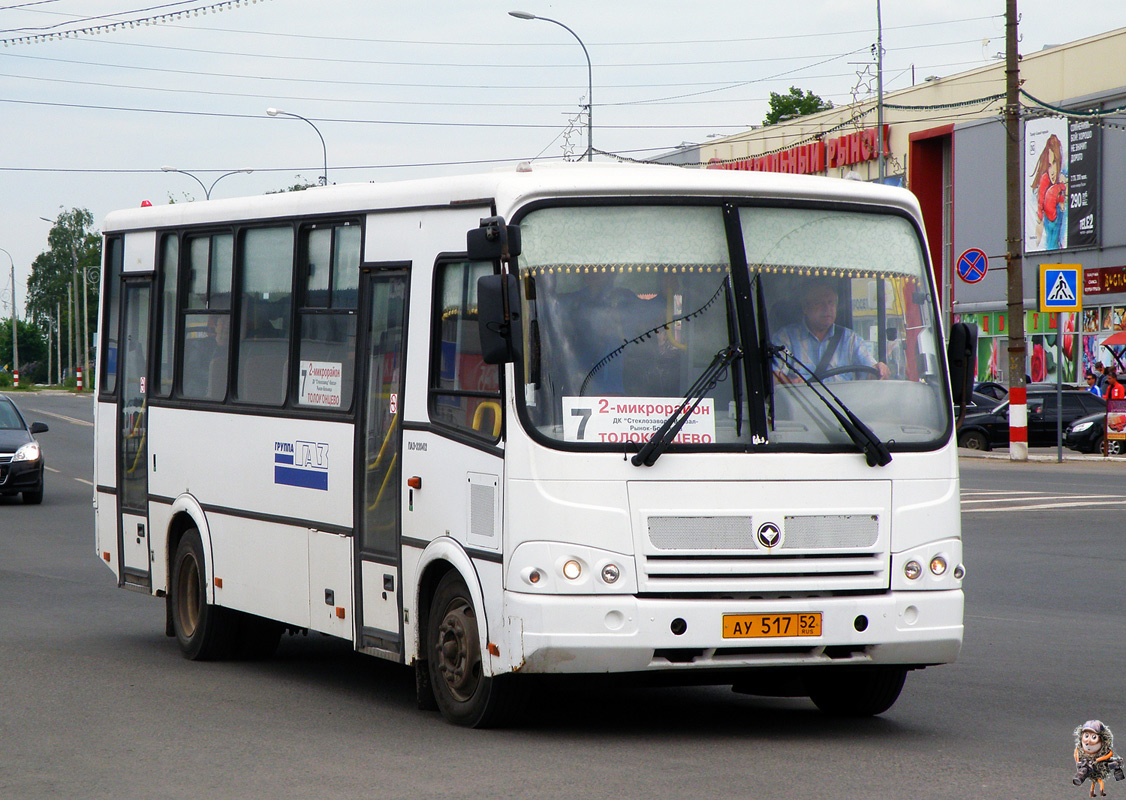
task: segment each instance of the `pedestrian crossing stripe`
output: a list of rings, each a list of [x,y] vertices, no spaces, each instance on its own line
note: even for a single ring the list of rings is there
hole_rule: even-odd
[[[1080,264],[1041,264],[1040,269],[1039,295],[1040,297],[1040,312],[1077,312],[1081,310],[1082,300],[1080,292]]]

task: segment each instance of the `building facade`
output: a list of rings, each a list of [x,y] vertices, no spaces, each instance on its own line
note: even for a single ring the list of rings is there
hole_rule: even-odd
[[[881,110],[873,99],[701,144],[701,160],[707,168],[772,171],[878,180],[906,187],[916,194],[924,214],[934,275],[946,318],[975,322],[980,330],[978,378],[1007,381],[1007,311],[1004,62],[946,77],[931,77],[912,87],[885,94]],[[1022,168],[1021,203],[1027,374],[1033,381],[1055,381],[1059,369],[1065,382],[1077,383],[1096,362],[1116,364],[1126,372],[1126,348],[1103,342],[1126,327],[1126,28],[1022,56],[1020,67]],[[1040,264],[1079,264],[1082,277],[1080,313],[1040,314],[1038,295]],[[959,256],[973,248],[988,256],[959,276]],[[878,156],[882,145],[885,157],[882,172]]]

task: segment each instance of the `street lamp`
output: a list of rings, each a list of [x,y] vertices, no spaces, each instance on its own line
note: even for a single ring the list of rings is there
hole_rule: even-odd
[[[266,110],[268,116],[275,117],[279,115],[293,117],[304,121],[312,127],[320,139],[324,156],[324,169],[323,174],[319,180],[320,185],[324,186],[328,184],[327,171],[327,148],[323,136],[315,124],[303,116],[271,107]]]
[[[205,198],[209,200],[211,192],[219,181],[225,177],[235,174],[249,174],[254,171],[251,169],[242,169],[228,172],[221,175],[214,180],[208,188],[195,174],[169,166],[161,166],[162,172],[170,172],[184,174],[192,178],[198,182],[205,191]]]
[[[19,369],[18,346],[17,315],[16,308],[16,286],[14,268],[14,260],[7,250],[0,248],[1,252],[8,256],[11,267],[12,293],[12,325],[13,347],[13,373],[18,387],[18,375]]]
[[[593,104],[592,91],[592,67],[588,51],[581,39],[570,27],[556,20],[521,11],[509,11],[509,15],[519,19],[528,20],[543,20],[557,25],[568,31],[579,43],[582,48],[588,64],[588,103],[587,107],[588,117],[588,137],[587,160],[592,161],[593,154],[592,133],[593,128],[592,117]]]

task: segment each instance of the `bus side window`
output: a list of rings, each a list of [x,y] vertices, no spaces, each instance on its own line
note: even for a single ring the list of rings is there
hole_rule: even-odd
[[[477,278],[493,273],[493,264],[486,262],[455,262],[438,264],[435,277],[434,334],[429,405],[431,418],[436,423],[446,425],[494,442],[500,438],[502,409],[498,366],[484,363],[477,323]]]
[[[305,225],[301,232],[298,260],[298,288],[299,364],[297,368],[296,404],[300,406],[347,410],[351,408],[354,391],[359,269],[361,258],[361,226],[353,220]],[[330,382],[329,386],[339,391],[315,391],[321,384],[306,380],[310,370],[339,374],[338,382]]]

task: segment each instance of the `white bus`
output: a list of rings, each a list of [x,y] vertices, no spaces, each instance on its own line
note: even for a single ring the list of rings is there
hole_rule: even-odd
[[[963,637],[962,548],[951,389],[919,209],[909,192],[854,181],[643,166],[570,164],[401,183],[341,185],[273,195],[123,210],[106,218],[95,454],[96,552],[124,587],[166,599],[168,633],[191,659],[268,656],[284,631],[313,631],[348,640],[358,651],[415,667],[420,703],[463,725],[497,725],[521,711],[532,674],[648,673],[675,681],[730,684],[743,693],[808,696],[827,713],[879,714],[896,701],[908,670],[954,661]],[[817,339],[825,315],[834,334]]]

